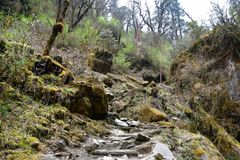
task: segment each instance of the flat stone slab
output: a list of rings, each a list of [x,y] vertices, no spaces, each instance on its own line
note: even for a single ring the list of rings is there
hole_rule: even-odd
[[[110,155],[115,156],[121,156],[125,155],[130,156],[138,156],[138,152],[134,150],[96,150],[92,152],[93,155],[106,156]]]

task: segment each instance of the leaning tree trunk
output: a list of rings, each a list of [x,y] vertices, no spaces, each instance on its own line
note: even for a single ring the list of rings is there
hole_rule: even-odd
[[[50,53],[50,51],[55,40],[58,34],[62,32],[63,30],[63,19],[65,18],[66,12],[68,8],[70,3],[69,0],[59,0],[58,3],[58,9],[57,13],[56,22],[54,26],[53,25],[52,33],[48,41],[47,42],[47,43],[44,50],[43,55],[49,55]]]

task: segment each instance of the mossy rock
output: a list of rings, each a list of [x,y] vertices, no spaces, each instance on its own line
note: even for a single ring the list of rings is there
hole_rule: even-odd
[[[27,82],[25,86],[26,87],[25,91],[36,99],[41,100],[43,104],[49,105],[58,103],[68,108],[72,113],[76,113],[84,115],[94,119],[101,119],[106,117],[108,110],[108,99],[101,82],[100,83],[97,79],[91,78],[90,79],[86,78],[75,82],[72,85],[60,87],[62,86],[45,85],[38,77],[32,76]]]
[[[102,85],[98,80],[90,78],[76,83],[75,86],[78,87],[78,91],[76,92],[75,96],[70,104],[70,111],[72,111],[81,114],[87,114],[90,118],[97,119],[101,119],[106,117],[108,112],[108,101],[107,94],[106,94]]]
[[[160,73],[155,72],[151,70],[147,70],[145,69],[142,74],[142,77],[144,81],[148,81],[150,83],[152,82],[159,83],[161,79],[161,81],[166,81],[166,78],[164,74],[162,72],[162,76]]]
[[[74,79],[74,77],[70,70],[69,70],[63,66],[63,65],[56,61],[52,58],[48,56],[43,56],[39,58],[35,61],[32,71],[34,71],[32,72],[39,76],[42,75],[49,74],[53,74],[61,78],[64,84],[67,84],[73,81]]]
[[[143,55],[139,55],[131,57],[129,61],[130,61],[131,65],[130,64],[130,69],[134,69],[138,71],[142,71],[140,70],[145,69],[151,70],[154,69],[153,63],[152,62],[150,58],[150,57],[145,54]]]
[[[113,62],[113,55],[111,53],[103,51],[97,51],[94,53],[90,53],[88,56],[88,66],[94,71],[105,74],[109,73],[111,70],[111,69]]]
[[[19,100],[21,96],[19,92],[13,88],[8,84],[4,82],[0,82],[0,99],[5,100]]]
[[[167,120],[167,115],[163,112],[162,112],[159,110],[147,104],[147,105],[142,106],[139,111],[138,114],[138,119],[143,122],[156,122],[160,121]]]
[[[34,160],[39,160],[40,157],[38,157],[40,156],[29,151],[16,151],[14,152],[10,152],[10,154],[5,158],[8,160],[31,160],[29,159]]]

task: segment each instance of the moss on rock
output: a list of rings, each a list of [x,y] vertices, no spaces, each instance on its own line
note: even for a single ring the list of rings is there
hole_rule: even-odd
[[[88,66],[94,71],[105,74],[109,73],[111,70],[111,69],[113,62],[113,57],[112,53],[107,52],[103,51],[97,51],[94,53],[90,53],[88,56]]]
[[[150,106],[151,105],[146,104],[145,106],[141,107],[138,114],[139,114],[138,117],[139,120],[143,122],[156,122],[164,120],[167,120],[167,115],[163,112],[162,112],[159,110],[155,108]]]
[[[239,71],[239,63],[240,59],[239,52],[240,41],[238,37],[240,34],[238,26],[232,25],[216,26],[213,30],[197,41],[186,51],[179,54],[173,61],[170,72],[171,78],[176,84],[175,88],[177,93],[182,95],[189,100],[189,105],[194,110],[194,114],[185,112],[190,117],[194,117],[193,119],[196,123],[200,123],[200,126],[209,126],[207,127],[201,127],[197,129],[207,135],[218,146],[225,155],[228,153],[240,155],[239,150],[239,134],[240,128],[239,121],[240,117],[239,102],[240,98]],[[197,105],[192,104],[197,99]],[[224,151],[224,148],[228,148],[228,151]],[[218,145],[219,142],[225,145]],[[219,135],[223,138],[218,139]]]

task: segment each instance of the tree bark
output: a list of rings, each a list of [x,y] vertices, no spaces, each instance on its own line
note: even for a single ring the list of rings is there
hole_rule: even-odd
[[[64,17],[65,19],[66,12],[68,8],[70,3],[69,0],[59,0],[58,9],[57,13],[56,22],[54,26],[53,25],[52,33],[49,39],[50,40],[48,40],[43,53],[44,56],[48,56],[50,53],[50,51],[55,40],[58,34],[62,32],[64,27],[63,22]]]

